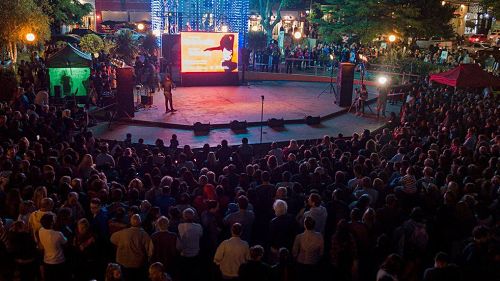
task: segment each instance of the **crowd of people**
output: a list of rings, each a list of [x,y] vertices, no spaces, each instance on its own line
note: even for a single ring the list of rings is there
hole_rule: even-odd
[[[181,147],[175,134],[167,143],[159,138],[153,146],[129,136],[122,142],[95,139],[90,131],[78,130],[72,111],[34,104],[24,106],[2,104],[0,110],[0,280],[134,280],[281,280],[367,280],[386,281],[409,280],[500,280],[500,161],[500,117],[498,96],[470,91],[431,87],[423,81],[408,91],[399,119],[392,113],[387,128],[375,134],[367,130],[349,137],[327,136],[315,143],[291,140],[288,145],[272,144],[266,153],[258,153],[246,138],[240,146],[232,147],[224,139],[218,147],[205,146],[195,152],[187,145]]]

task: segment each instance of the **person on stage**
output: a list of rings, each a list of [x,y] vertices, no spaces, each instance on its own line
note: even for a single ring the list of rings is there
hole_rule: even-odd
[[[357,115],[364,116],[365,112],[364,108],[365,106],[365,104],[368,99],[368,92],[366,86],[363,84],[359,93],[358,104],[358,110]]]
[[[386,118],[385,110],[386,112],[386,106],[388,95],[388,91],[389,91],[386,87],[382,87],[379,89],[379,93],[377,101],[377,119],[380,115],[380,112],[384,118],[385,116]]]
[[[165,113],[171,112],[175,112],[176,111],[173,106],[172,91],[174,88],[175,90],[175,85],[172,80],[170,74],[166,74],[162,84],[163,92],[165,99]],[[170,110],[169,107],[169,103],[170,105]]]

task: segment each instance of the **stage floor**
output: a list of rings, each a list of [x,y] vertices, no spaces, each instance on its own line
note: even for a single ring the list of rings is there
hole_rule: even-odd
[[[325,116],[339,111],[343,109],[334,104],[334,97],[327,93],[317,97],[324,89],[328,90],[329,83],[271,81],[264,82],[252,82],[247,86],[217,86],[195,87],[180,87],[173,91],[173,101],[176,112],[165,113],[164,97],[161,92],[155,94],[153,100],[154,104],[151,109],[142,109],[135,113],[133,120],[144,122],[176,124],[181,125],[191,125],[197,122],[216,124],[227,124],[234,120],[253,122],[259,122],[261,118],[261,96],[264,96],[264,121],[271,118],[283,118],[287,120],[302,119],[306,116]],[[375,97],[374,90],[369,88],[370,98]]]

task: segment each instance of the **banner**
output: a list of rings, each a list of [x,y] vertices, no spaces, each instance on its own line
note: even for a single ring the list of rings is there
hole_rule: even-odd
[[[238,72],[238,33],[220,33],[198,32],[181,32],[181,73],[196,72]]]

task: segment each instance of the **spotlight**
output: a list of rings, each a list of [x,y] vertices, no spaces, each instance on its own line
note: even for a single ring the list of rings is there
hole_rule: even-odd
[[[137,28],[139,31],[143,31],[145,29],[145,25],[143,23],[139,23],[137,26]]]
[[[294,38],[296,39],[300,39],[302,36],[301,32],[298,31],[294,33]]]
[[[396,36],[394,35],[390,35],[389,38],[389,40],[391,43],[395,41],[396,40]]]

